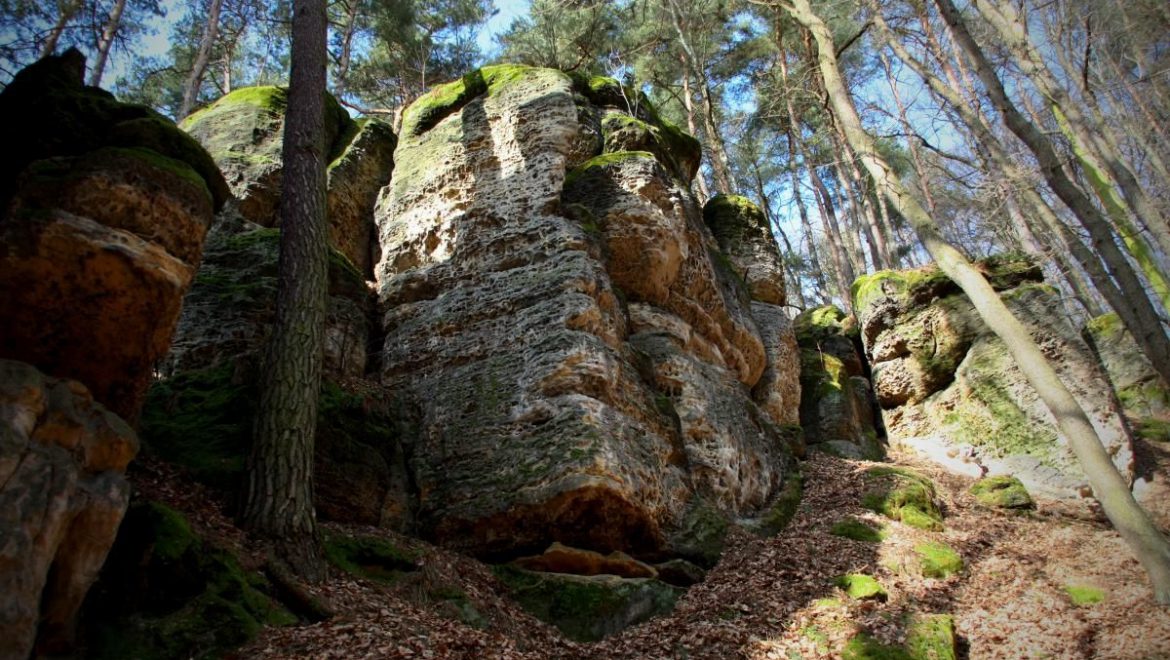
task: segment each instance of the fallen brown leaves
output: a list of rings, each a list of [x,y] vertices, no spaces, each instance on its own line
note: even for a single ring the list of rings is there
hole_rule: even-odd
[[[691,588],[671,615],[643,623],[594,644],[574,644],[512,603],[486,566],[476,561],[391,532],[369,528],[343,530],[384,536],[401,545],[426,551],[420,572],[390,586],[337,573],[313,590],[337,609],[337,617],[319,624],[267,629],[234,658],[464,658],[471,659],[606,658],[773,659],[838,657],[844,642],[861,630],[888,644],[904,642],[906,618],[913,613],[952,613],[965,654],[970,658],[1170,658],[1170,613],[1154,604],[1142,571],[1115,533],[1099,521],[1053,514],[1042,505],[1040,513],[1018,516],[979,509],[965,491],[970,482],[924,465],[912,465],[935,479],[947,513],[945,532],[925,532],[887,521],[860,507],[866,463],[816,455],[804,464],[805,496],[795,519],[781,534],[765,540],[733,531],[722,561],[702,583]],[[196,528],[233,547],[248,549],[243,536],[187,484],[167,487],[168,479],[182,479],[159,465],[140,473],[140,490],[194,516]],[[927,539],[944,541],[962,553],[967,569],[945,580],[924,578],[904,569],[909,548]],[[851,571],[873,574],[890,592],[887,602],[852,601],[831,583],[834,577]],[[887,526],[888,537],[879,545],[829,535],[832,524],[849,515]],[[451,604],[432,594],[460,590],[485,620],[479,628],[465,625],[452,613]],[[1074,607],[1063,589],[1069,583],[1096,585],[1106,591],[1105,601],[1092,607]]]

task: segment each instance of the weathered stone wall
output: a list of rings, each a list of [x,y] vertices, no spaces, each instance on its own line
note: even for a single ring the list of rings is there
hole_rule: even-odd
[[[1089,494],[1088,483],[1049,412],[1014,363],[1003,343],[992,334],[957,287],[933,266],[917,270],[879,273],[859,279],[853,286],[854,305],[861,323],[861,333],[872,368],[874,387],[891,441],[912,447],[948,467],[967,473],[1015,474],[1031,492],[1057,498]],[[993,259],[980,265],[1009,308],[1029,329],[1087,414],[1123,476],[1133,477],[1133,455],[1129,433],[1122,422],[1108,382],[1094,354],[1070,323],[1053,311],[1060,309],[1059,292],[1043,283],[1040,271],[1032,263]]]
[[[688,544],[679,534],[710,510],[717,519],[751,514],[767,504],[786,477],[789,453],[776,425],[793,419],[784,403],[770,406],[778,420],[753,402],[751,389],[770,366],[781,375],[795,368],[784,361],[783,322],[762,334],[754,316],[743,266],[723,254],[687,187],[698,161],[697,143],[658,117],[649,103],[606,79],[576,80],[555,70],[491,66],[430,92],[405,112],[393,179],[376,212],[382,256],[376,270],[385,339],[381,367],[382,382],[409,397],[420,421],[410,455],[423,530],[441,542],[486,555],[514,555],[541,551],[552,541],[606,552],[620,550],[645,555],[670,553]],[[759,399],[791,399],[792,392],[764,390]]]

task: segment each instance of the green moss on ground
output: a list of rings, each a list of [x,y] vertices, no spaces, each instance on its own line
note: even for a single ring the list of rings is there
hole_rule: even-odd
[[[850,639],[841,651],[841,660],[915,660],[902,646],[884,644],[867,633],[859,633]]]
[[[919,529],[938,530],[943,529],[943,516],[935,500],[935,492],[933,484],[928,478],[916,472],[901,468],[883,466],[870,468],[866,472],[867,476],[885,481],[884,487],[870,491],[864,495],[862,504],[867,508]]]
[[[1087,607],[1103,601],[1105,597],[1104,591],[1093,586],[1082,584],[1065,584],[1064,589],[1073,605],[1080,607]]]
[[[353,575],[383,582],[392,582],[400,578],[404,573],[417,571],[418,553],[401,549],[384,539],[371,536],[349,536],[330,533],[325,540],[325,556],[332,564]]]
[[[944,543],[938,542],[925,542],[916,545],[913,549],[919,560],[920,569],[923,576],[935,578],[946,578],[962,570],[964,565],[962,558],[954,549]]]
[[[643,579],[622,579],[611,576],[596,576],[592,577],[532,572],[509,566],[498,566],[493,569],[496,576],[508,589],[509,595],[529,613],[561,630],[566,637],[579,642],[595,641],[629,626],[671,611],[683,591],[657,580]]]
[[[908,627],[905,647],[912,660],[957,660],[957,644],[954,617],[946,614],[920,614],[912,617]]]
[[[773,536],[783,530],[791,521],[795,517],[801,501],[803,489],[801,476],[798,472],[788,475],[780,492],[771,505],[753,528],[754,533],[766,537]]]
[[[215,658],[253,638],[263,625],[289,625],[297,619],[265,593],[271,589],[263,575],[244,571],[231,553],[208,544],[194,533],[181,513],[156,502],[138,502],[129,510],[99,581],[92,591],[82,615],[87,638],[87,657],[102,659]]]
[[[881,542],[884,538],[883,532],[870,526],[855,518],[846,518],[834,524],[829,532],[834,535],[859,541],[874,543]]]
[[[865,574],[847,574],[835,578],[834,584],[845,591],[851,598],[859,600],[886,600],[887,593],[883,586],[873,577]]]
[[[991,508],[1021,509],[1032,508],[1035,504],[1023,484],[1015,476],[1005,475],[987,477],[979,480],[971,487],[970,492],[980,504]]]

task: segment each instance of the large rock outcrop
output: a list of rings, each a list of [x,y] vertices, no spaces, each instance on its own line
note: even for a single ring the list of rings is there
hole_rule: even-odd
[[[752,392],[767,370],[790,374],[781,315],[754,314],[749,285],[757,266],[725,256],[687,187],[698,163],[698,143],[659,118],[647,101],[607,79],[575,79],[558,71],[505,66],[485,68],[427,94],[405,111],[393,179],[376,211],[382,259],[376,269],[385,336],[380,367],[382,382],[401,393],[417,413],[417,433],[410,451],[421,530],[440,542],[484,555],[513,556],[538,552],[554,541],[603,552],[619,550],[642,556],[684,553],[695,537],[765,507],[787,477],[790,453],[777,424],[792,422],[791,389],[765,387],[754,403]],[[773,307],[783,300],[774,287],[759,304]],[[728,246],[737,257],[751,251]],[[760,318],[774,325],[762,332]]]
[[[884,448],[880,439],[880,421],[860,343],[856,321],[834,306],[828,305],[804,311],[794,321],[795,332],[800,351],[800,383],[802,395],[799,407],[805,442],[810,448],[848,457],[878,460],[884,456]]]
[[[970,473],[1014,474],[1033,492],[1055,498],[1090,494],[1085,477],[1047,409],[1016,366],[1003,343],[986,327],[969,301],[952,282],[932,266],[917,270],[883,272],[859,279],[853,286],[854,307],[860,320],[861,334],[872,369],[874,387],[891,441],[912,447],[953,469]],[[1133,455],[1130,436],[1120,417],[1109,384],[1094,354],[1078,333],[1056,310],[1060,309],[1059,292],[1044,284],[1039,268],[1027,261],[988,259],[980,265],[1009,308],[1031,332],[1087,414],[1123,476],[1133,477]]]
[[[119,103],[107,92],[82,85],[84,59],[74,50],[64,55],[46,58],[18,74],[0,96],[0,121],[11,129],[0,172],[0,304],[6,316],[0,326],[0,357],[27,361],[54,376],[74,378],[84,383],[98,401],[130,421],[136,416],[155,363],[166,354],[183,295],[193,277],[213,213],[226,200],[227,188],[209,156],[198,144],[163,117],[144,107]]]
[[[282,163],[283,128],[288,95],[284,87],[262,86],[238,89],[186,118],[180,125],[206,148],[224,173],[241,215],[248,221],[266,227],[278,224]],[[388,125],[376,119],[353,120],[332,96],[327,95],[324,139],[328,166],[327,205],[331,244],[352,263],[363,276],[371,275],[374,256],[372,211],[378,192],[388,181],[392,169],[395,138]]]
[[[36,643],[41,653],[50,654],[71,650],[75,615],[110,549],[129,500],[129,486],[123,471],[139,449],[136,434],[125,422],[94,400],[85,386],[75,381],[49,378],[28,364],[0,359],[0,501],[0,658],[28,658]]]

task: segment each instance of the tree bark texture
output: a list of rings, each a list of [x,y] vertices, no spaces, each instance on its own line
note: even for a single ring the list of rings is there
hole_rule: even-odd
[[[250,459],[243,522],[251,532],[274,542],[276,554],[300,577],[313,582],[325,577],[313,499],[313,463],[318,401],[321,377],[327,288],[328,241],[325,188],[324,99],[326,80],[326,17],[324,0],[296,0],[294,5],[292,61],[288,104],[283,141],[283,173],[280,205],[281,233],[276,316],[262,369],[254,445]]]
[[[211,52],[218,35],[219,21],[223,0],[210,0],[207,19],[193,65],[184,84],[183,99],[178,111],[178,119],[184,118],[192,112],[198,97],[210,59]]]

